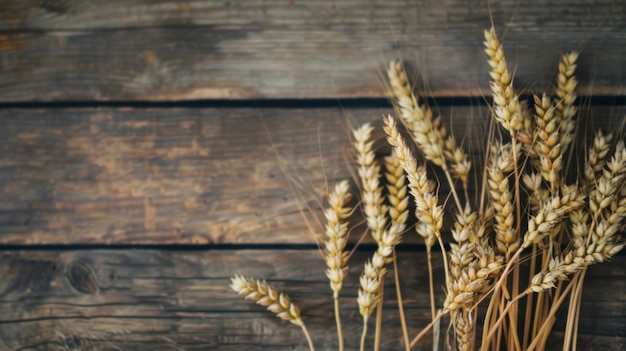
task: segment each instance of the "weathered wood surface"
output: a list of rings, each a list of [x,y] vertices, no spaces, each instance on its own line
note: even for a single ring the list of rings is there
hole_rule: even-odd
[[[349,133],[346,128],[346,117],[340,109],[206,109],[25,109],[1,110],[0,181],[2,200],[0,207],[0,239],[2,243],[25,244],[133,243],[152,244],[184,243],[191,244],[222,243],[312,243],[299,209],[312,208],[314,215],[321,215],[318,201],[323,201],[327,182],[350,177]],[[354,110],[354,121],[377,120],[385,110]],[[288,187],[295,182],[295,191]]]
[[[493,20],[503,37],[511,66],[515,70],[519,86],[535,88],[551,81],[561,52],[583,48],[580,63],[582,92],[622,95],[625,87],[626,45],[626,4],[616,0],[554,2],[506,0],[489,2],[485,0],[406,1],[396,0],[340,1],[163,1],[151,3],[143,1],[4,1],[0,7],[0,101],[137,100],[179,100],[225,98],[232,99],[249,98],[374,97],[387,96],[380,72],[389,60],[404,57],[413,68],[419,68],[432,94],[455,96],[479,95],[488,89],[487,67],[482,49],[483,29],[491,25],[490,8]]]
[[[279,320],[264,309],[238,296],[228,288],[229,277],[237,273],[266,279],[286,293],[302,308],[304,318],[319,350],[336,350],[335,325],[328,283],[324,275],[324,264],[316,250],[292,251],[237,250],[210,251],[100,250],[92,251],[14,251],[0,253],[0,350],[237,350],[303,350],[307,349],[299,328]],[[623,316],[626,312],[626,291],[625,257],[617,257],[614,261],[591,269],[587,275],[581,311],[579,348],[586,349],[620,350],[626,347],[626,336]],[[410,332],[413,336],[428,322],[429,314],[425,265],[424,252],[399,252],[401,276]],[[347,350],[357,349],[362,323],[355,300],[358,276],[368,253],[358,252],[351,260],[351,274],[346,282],[341,301]],[[397,350],[401,337],[391,285],[387,279],[388,300],[383,333],[383,350]],[[435,255],[434,261],[438,285],[442,284],[441,255]],[[551,345],[559,344],[558,328]],[[424,346],[418,349],[429,349],[427,337]]]
[[[354,176],[348,125],[370,121],[380,125],[381,116],[392,109],[211,109],[170,108],[152,109],[109,108],[105,109],[1,109],[0,150],[0,244],[197,244],[220,243],[314,243],[300,210],[310,211],[309,218],[322,218],[320,203],[325,199],[326,185]],[[443,116],[452,116],[455,133],[471,149],[484,143],[485,121],[478,107],[441,108]],[[623,119],[623,110],[612,107],[594,108],[596,127],[615,128]],[[419,240],[410,235],[407,240]]]

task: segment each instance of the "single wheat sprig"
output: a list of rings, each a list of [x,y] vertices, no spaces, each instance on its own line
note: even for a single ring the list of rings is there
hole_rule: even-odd
[[[494,115],[497,122],[512,135],[516,135],[516,133],[525,129],[524,114],[519,102],[519,97],[515,92],[513,86],[513,77],[508,69],[507,64],[502,46],[496,34],[494,27],[489,30],[485,30],[484,35],[485,39],[484,43],[485,51],[488,57],[488,62],[491,68],[490,75],[493,80],[490,84],[495,105],[494,108]]]
[[[279,292],[264,281],[256,280],[251,278],[247,278],[236,274],[231,280],[230,288],[240,295],[245,295],[245,299],[256,301],[258,305],[266,306],[269,311],[275,313],[280,318],[301,327],[307,341],[310,351],[315,351],[314,346],[310,335],[301,317],[299,308],[293,304],[288,296]]]
[[[328,239],[325,243],[325,260],[327,265],[326,276],[328,277],[333,295],[337,328],[339,348],[340,351],[344,351],[344,344],[338,297],[343,286],[343,282],[347,274],[348,270],[347,264],[349,253],[344,250],[347,243],[348,224],[345,220],[351,215],[351,208],[346,206],[350,199],[349,186],[347,181],[341,181],[335,185],[333,192],[329,194],[328,199],[329,205],[325,212],[326,223],[325,230]]]
[[[409,215],[408,206],[409,202],[408,189],[406,182],[406,178],[403,168],[394,150],[390,156],[385,157],[385,169],[386,167],[385,177],[387,181],[387,198],[389,202],[389,216],[392,224],[405,225]],[[399,314],[404,339],[405,349],[409,350],[410,341],[407,328],[402,295],[400,287],[400,280],[397,260],[396,255],[394,250],[392,259],[393,263],[394,279],[395,283]]]
[[[611,146],[611,142],[613,135],[609,133],[605,135],[602,131],[598,131],[595,136],[592,144],[587,153],[586,161],[584,171],[584,177],[585,191],[595,187],[596,179],[601,176],[602,170],[606,163],[606,159],[609,153]]]
[[[460,308],[471,308],[477,294],[485,289],[489,283],[487,280],[491,272],[488,268],[480,269],[480,260],[477,260],[475,254],[475,242],[469,239],[476,238],[475,225],[477,218],[477,213],[470,210],[468,205],[463,212],[457,215],[452,234],[456,242],[450,244],[449,256],[449,283],[446,285],[450,287],[447,293],[446,299],[444,303],[444,308],[449,309],[452,313]]]
[[[368,226],[375,241],[379,242],[387,222],[386,218],[387,206],[383,204],[384,199],[382,193],[382,187],[379,183],[380,171],[380,166],[376,160],[373,150],[373,141],[371,141],[371,133],[373,129],[370,124],[366,123],[357,129],[353,131],[354,139],[354,145],[357,152],[357,157],[358,173],[361,180],[362,188],[362,204]]]
[[[407,175],[410,192],[413,195],[416,207],[416,212],[419,222],[416,226],[416,231],[425,239],[427,246],[432,247],[437,239],[440,235],[443,224],[443,207],[438,204],[438,196],[432,191],[428,180],[425,166],[417,167],[417,161],[408,148],[399,132],[394,118],[388,115],[384,120],[385,125],[384,129],[387,135],[388,142],[393,146],[399,161]]]
[[[357,301],[359,305],[361,315],[367,320],[375,308],[380,298],[378,289],[382,279],[386,273],[385,265],[392,253],[395,246],[401,242],[402,234],[404,230],[404,225],[392,224],[388,229],[383,232],[376,251],[370,261],[366,262],[364,270],[360,278],[360,289],[358,295]]]
[[[590,191],[589,195],[590,199],[589,204],[592,215],[596,218],[615,201],[622,189],[626,176],[626,149],[623,142],[620,141],[613,156],[606,164],[602,171],[602,175],[596,179],[596,185]]]
[[[449,257],[449,266],[451,283],[462,278],[463,273],[474,259],[474,246],[476,235],[473,228],[477,218],[477,213],[470,210],[469,206],[466,206],[465,210],[461,213],[457,214],[453,229],[452,230],[452,235],[455,242],[450,244]]]
[[[510,188],[509,182],[508,178],[513,170],[514,166],[512,146],[511,144],[500,145],[496,143],[492,149],[492,156],[489,163],[487,171],[487,183],[496,222],[494,226],[497,248],[500,253],[509,255],[515,252],[519,246],[519,240],[515,226],[515,220],[514,195]]]
[[[559,121],[554,114],[555,110],[554,105],[549,97],[544,94],[541,98],[537,96],[534,97],[535,107],[535,142],[533,148],[538,158],[537,167],[541,173],[543,179],[551,185],[550,189],[554,192],[559,188],[560,184],[561,172],[563,168],[563,155],[561,141],[561,137],[559,131]]]
[[[447,171],[449,167],[453,175],[461,180],[464,188],[467,189],[471,164],[468,155],[462,148],[458,147],[455,138],[449,133],[443,125],[440,117],[433,118],[433,111],[425,105],[421,105],[410,87],[406,73],[400,62],[392,61],[389,66],[387,71],[390,83],[400,116],[411,133],[414,140],[428,160]]]
[[[385,164],[386,170],[385,177],[387,181],[387,189],[388,193],[387,198],[389,202],[389,216],[392,223],[401,224],[405,224],[408,218],[409,213],[408,210],[409,199],[405,173],[397,156],[394,150],[391,155],[385,158]]]
[[[584,204],[585,195],[578,192],[578,190],[575,186],[565,187],[562,192],[564,195],[559,196],[558,194],[550,199],[544,204],[536,215],[531,217],[528,221],[528,228],[523,241],[523,247],[528,247],[532,244],[538,244],[547,236],[553,233],[556,226],[565,219],[568,214]]]
[[[557,125],[559,129],[561,150],[561,156],[573,140],[574,136],[575,122],[574,118],[577,112],[577,108],[574,104],[577,96],[575,92],[577,81],[575,77],[576,63],[578,56],[578,52],[571,52],[563,55],[559,64],[559,72],[557,78],[556,101],[556,107],[555,116],[557,120]]]
[[[484,227],[478,220],[478,214],[474,212],[467,206],[463,212],[457,215],[452,234],[456,242],[450,244],[449,259],[448,291],[444,303],[444,308],[454,313],[453,318],[464,318],[457,312],[461,309],[464,314],[472,310],[478,297],[488,292],[501,267],[502,257],[496,257],[495,253],[483,236]],[[463,331],[458,330],[457,335]]]
[[[330,285],[335,299],[342,288],[344,279],[347,274],[348,269],[347,264],[348,256],[348,252],[344,251],[347,241],[348,224],[345,220],[351,213],[351,208],[346,206],[351,197],[348,191],[349,187],[347,180],[336,184],[334,191],[329,196],[329,206],[325,211],[325,215],[327,223],[325,229],[328,239],[325,243],[325,260],[328,268],[326,274],[330,281]]]
[[[380,298],[378,292],[381,281],[380,278],[380,273],[373,265],[371,261],[365,262],[364,270],[359,279],[360,287],[357,299],[360,313],[364,319],[368,319],[375,309]]]
[[[414,139],[428,160],[441,167],[446,167],[446,162],[443,150],[445,139],[440,130],[435,127],[435,123],[440,124],[439,122],[433,121],[433,114],[431,110],[424,106],[419,104],[417,99],[410,88],[406,74],[400,62],[395,62],[391,61],[388,70],[388,75],[390,82],[398,107],[400,115]]]
[[[237,275],[231,279],[231,288],[240,295],[245,295],[245,299],[256,301],[258,305],[266,306],[268,310],[274,313],[283,320],[287,320],[296,325],[303,326],[304,324],[301,318],[300,310],[296,305],[292,303],[288,296],[279,292],[264,281],[256,280]]]
[[[457,347],[458,351],[469,351],[474,350],[473,343],[474,345],[474,337],[473,333],[474,329],[474,321],[469,310],[464,309],[455,315],[455,331],[457,343]]]

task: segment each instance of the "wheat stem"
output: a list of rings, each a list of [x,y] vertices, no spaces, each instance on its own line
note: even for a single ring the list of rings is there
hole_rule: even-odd
[[[303,324],[301,327],[305,336],[306,340],[307,340],[310,351],[315,351],[313,341],[312,343],[312,339],[305,325]]]
[[[455,203],[459,212],[462,212],[463,208],[460,201],[459,197],[455,189],[453,180],[448,170],[444,167],[443,170],[448,182],[450,186],[450,192],[452,195],[455,201]]]
[[[364,318],[363,319],[363,329],[360,342],[360,351],[364,351],[365,345],[365,341],[367,333],[367,322],[368,318],[366,317]]]
[[[579,272],[577,281],[570,297],[570,302],[568,311],[568,315],[564,337],[563,351],[575,351],[576,347],[578,323],[582,293],[583,282],[586,274],[586,269]]]
[[[492,313],[496,314],[497,312],[493,310],[493,305],[499,301],[503,301],[503,298],[499,298],[499,293],[503,288],[505,284],[506,279],[512,267],[518,260],[522,252],[525,247],[521,245],[514,254],[509,260],[507,264],[501,273],[501,275],[497,282],[494,285],[494,291],[491,293],[493,294],[488,306],[487,313],[484,324],[484,331],[491,331],[486,335],[484,337],[483,342],[483,346],[482,350],[486,351],[485,340],[491,340],[490,334],[492,337],[495,330],[491,330],[494,328],[490,323],[490,312],[493,311]],[[501,315],[499,319],[503,317]]]
[[[334,296],[334,303],[335,315],[337,330],[338,341],[339,351],[344,351],[344,339],[342,331],[342,325],[340,315],[339,301],[338,296]]]
[[[378,297],[379,297],[377,306],[376,311],[375,330],[374,347],[374,351],[379,351],[380,347],[382,327],[383,304],[384,296],[384,277],[380,277],[380,283],[378,293]]]
[[[432,264],[432,251],[430,247],[427,247],[427,259],[429,279],[429,290],[431,310],[431,315],[433,319],[435,318],[436,314],[436,307],[434,289],[433,269]]]
[[[524,332],[522,344],[522,348],[525,349],[529,341],[530,334],[531,330],[531,323],[533,307],[533,296],[534,295],[530,294],[527,299],[526,304],[526,309],[524,317]],[[532,278],[536,272],[536,264],[537,246],[533,246],[532,249],[530,265],[529,269],[530,273],[529,278],[529,286]]]
[[[427,246],[427,263],[428,267],[429,285],[429,292],[431,311],[431,318],[435,321],[436,313],[436,308],[434,288],[433,270],[432,263],[432,252],[431,247]],[[436,344],[437,342],[435,333],[433,333],[433,343]]]
[[[508,302],[506,306],[500,314],[500,316],[494,324],[490,325],[490,330],[486,337],[483,341],[483,346],[482,350],[486,350],[484,347],[486,342],[489,342],[493,336],[499,329],[500,324],[502,324],[505,318],[509,316],[508,311],[515,305],[516,305],[519,300],[525,296],[528,292],[525,291],[515,296],[512,300]],[[518,344],[516,347],[521,348]]]
[[[552,326],[552,323],[545,322],[542,326],[537,333],[535,337],[530,344],[526,350],[527,351],[534,351],[541,342],[545,342],[545,340],[549,331]],[[577,279],[578,275],[576,274],[570,283],[563,292],[557,301],[552,303],[551,308],[545,320],[547,321],[554,318],[554,316],[560,306],[564,301],[568,293],[572,288],[574,284],[573,284]]]
[[[406,351],[410,350],[409,346],[410,342],[408,334],[408,330],[406,320],[403,304],[402,293],[401,294],[399,274],[397,260],[396,251],[394,247],[392,254],[393,260],[394,276],[398,306],[399,313],[404,342],[405,348]]]
[[[435,318],[425,327],[421,330],[419,334],[411,340],[409,347],[411,348],[415,346],[430,330],[440,319],[442,317],[449,312],[449,310],[445,310],[440,312],[439,312]]]

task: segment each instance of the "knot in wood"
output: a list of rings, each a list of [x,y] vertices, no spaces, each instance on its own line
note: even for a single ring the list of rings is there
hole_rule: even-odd
[[[71,285],[78,291],[85,294],[94,294],[98,291],[98,287],[95,276],[88,264],[82,261],[75,260],[69,263],[66,273],[68,279]]]

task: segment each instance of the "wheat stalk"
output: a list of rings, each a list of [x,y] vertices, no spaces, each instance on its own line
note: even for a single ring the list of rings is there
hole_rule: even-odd
[[[258,305],[266,306],[268,311],[272,312],[282,319],[290,322],[295,325],[300,326],[308,342],[310,350],[314,351],[314,347],[308,331],[301,317],[300,310],[296,305],[292,303],[289,297],[273,288],[264,281],[244,277],[236,274],[231,280],[230,288],[240,295],[245,295],[245,299],[256,301]]]
[[[344,349],[343,337],[339,305],[339,293],[343,286],[343,282],[347,274],[348,270],[347,264],[349,253],[344,250],[347,243],[348,224],[345,220],[351,213],[351,208],[345,206],[349,201],[351,197],[348,191],[349,186],[347,181],[343,181],[336,184],[334,190],[328,197],[329,206],[324,212],[326,220],[325,232],[328,238],[324,245],[325,247],[325,259],[327,267],[326,275],[330,282],[331,289],[333,294],[339,346],[340,351]]]
[[[386,169],[385,176],[387,183],[387,198],[390,204],[388,213],[391,223],[404,226],[409,216],[408,206],[409,204],[408,187],[406,183],[406,177],[403,169],[395,151],[392,151],[390,156],[385,157],[385,167]],[[396,253],[394,248],[392,254],[393,269],[400,319],[406,351],[410,350],[410,342],[403,304],[403,300],[400,285],[399,271],[397,262]],[[435,314],[433,301],[432,305],[433,311],[433,318]]]

